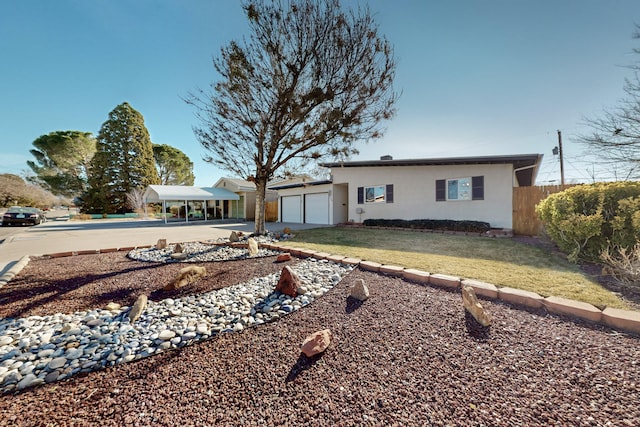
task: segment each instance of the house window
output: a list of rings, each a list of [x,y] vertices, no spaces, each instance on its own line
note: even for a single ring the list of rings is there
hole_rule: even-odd
[[[376,186],[374,187],[365,187],[365,203],[385,203],[385,186]]]
[[[460,178],[458,179],[453,179],[447,180],[447,200],[471,200],[471,178]]]
[[[436,201],[459,200],[484,200],[484,176],[477,176],[475,177],[470,177],[442,180],[436,180]]]
[[[357,204],[372,203],[393,203],[394,197],[393,184],[389,184],[387,185],[383,185],[367,187],[357,187]]]

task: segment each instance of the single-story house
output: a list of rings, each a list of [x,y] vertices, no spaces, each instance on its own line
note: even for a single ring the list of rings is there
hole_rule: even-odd
[[[375,219],[440,219],[485,221],[495,228],[512,228],[513,187],[534,185],[543,155],[538,154],[395,160],[390,156],[384,156],[379,160],[326,163],[321,165],[331,169],[331,180],[269,186],[278,192],[279,221],[318,224],[336,224],[349,221],[361,222],[368,218]]]
[[[222,188],[188,186],[172,185],[149,185],[145,191],[143,196],[143,200],[146,208],[148,203],[162,203],[162,213],[168,213],[172,207],[176,208],[177,218],[183,217],[187,223],[190,219],[213,219],[217,217],[223,218],[234,218],[233,212],[229,207],[228,203],[237,204],[240,198],[237,194]],[[219,204],[227,202],[227,205],[222,204],[222,210],[218,209]],[[167,215],[164,215],[165,224],[167,221]]]
[[[213,187],[227,190],[239,195],[238,203],[231,204],[231,217],[238,218],[243,218],[247,220],[255,220],[256,192],[256,186],[253,182],[237,178],[222,177],[216,182]],[[266,202],[275,202],[278,198],[278,192],[268,189],[272,185],[285,185],[300,182],[309,177],[303,176],[295,176],[290,178],[269,182],[266,194]],[[223,204],[226,202],[220,202]]]

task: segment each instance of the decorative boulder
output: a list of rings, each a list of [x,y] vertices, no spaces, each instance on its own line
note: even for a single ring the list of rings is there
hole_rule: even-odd
[[[173,253],[169,256],[173,259],[178,260],[185,260],[187,257],[187,255],[188,254],[180,252],[182,253]]]
[[[230,242],[234,243],[239,241],[239,238],[238,233],[237,233],[234,231],[232,231],[230,235],[229,240]]]
[[[173,251],[173,253],[183,253],[184,251],[184,250],[183,246],[179,243],[177,243],[174,248]]]
[[[106,307],[106,310],[113,311],[115,311],[120,310],[121,306],[120,304],[113,302],[109,302]]]
[[[367,287],[364,283],[364,279],[356,279],[353,286],[351,290],[350,296],[360,301],[364,301],[369,298],[369,291]]]
[[[174,281],[163,288],[166,291],[176,290],[195,282],[202,277],[206,276],[206,270],[204,267],[196,266],[190,266],[184,268],[180,270],[178,275]]]
[[[332,336],[329,328],[324,330],[318,331],[306,337],[302,344],[301,351],[306,357],[311,357],[324,352],[328,347],[331,341]]]
[[[278,282],[276,286],[275,290],[292,297],[296,297],[298,293],[298,289],[301,285],[301,281],[297,274],[288,266],[285,266],[282,271]]]
[[[258,245],[257,241],[253,238],[252,237],[247,240],[248,248],[248,252],[249,256],[256,256],[258,253]]]
[[[491,325],[491,319],[482,306],[479,302],[476,295],[474,290],[472,286],[466,285],[462,285],[462,295],[464,308],[473,316],[480,325],[486,327]]]
[[[137,299],[128,314],[129,322],[133,323],[139,318],[144,311],[147,305],[148,299],[146,295],[142,294]]]
[[[167,246],[167,240],[165,239],[159,239],[156,244],[156,249],[161,250],[161,249],[165,249]]]
[[[276,260],[277,263],[289,261],[293,258],[292,257],[290,253],[282,253],[284,254],[279,254]]]

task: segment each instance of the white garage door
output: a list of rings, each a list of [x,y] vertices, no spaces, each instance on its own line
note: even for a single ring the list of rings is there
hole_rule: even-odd
[[[302,223],[301,200],[301,196],[297,195],[298,196],[283,196],[281,199],[281,210],[282,222]]]
[[[305,223],[316,224],[329,224],[329,198],[328,193],[305,194]]]

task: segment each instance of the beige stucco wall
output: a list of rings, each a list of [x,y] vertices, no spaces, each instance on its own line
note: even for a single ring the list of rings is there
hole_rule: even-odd
[[[368,218],[377,219],[433,219],[476,220],[489,222],[492,227],[505,228],[512,228],[512,190],[513,184],[511,163],[496,165],[466,165],[363,167],[332,168],[333,184],[348,183],[348,219],[360,222]],[[484,200],[435,202],[435,180],[470,177],[484,175]],[[394,203],[373,203],[357,204],[357,187],[394,184]],[[361,214],[356,213],[356,208],[362,208],[365,212]]]
[[[244,197],[244,208],[243,217],[248,220],[254,220],[255,218],[256,192],[247,192],[245,193],[241,193]]]
[[[256,194],[255,190],[250,192],[237,192],[236,194],[245,198],[242,201],[242,213],[241,217],[250,220],[255,220],[256,198]],[[276,191],[267,190],[266,198],[265,202],[276,201],[278,196]]]

